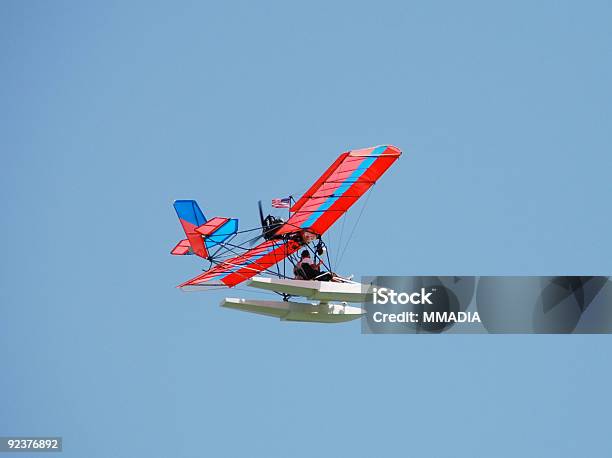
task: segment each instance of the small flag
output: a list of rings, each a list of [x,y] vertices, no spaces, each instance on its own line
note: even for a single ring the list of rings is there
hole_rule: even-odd
[[[272,207],[275,208],[290,208],[291,206],[291,199],[292,198],[289,197],[285,198],[276,198],[272,199]]]

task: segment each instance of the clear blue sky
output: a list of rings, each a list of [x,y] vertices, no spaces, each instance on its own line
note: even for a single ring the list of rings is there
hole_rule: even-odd
[[[398,145],[405,154],[377,186],[341,266],[343,274],[611,274],[612,18],[612,4],[604,1],[473,2],[222,2],[89,2],[3,1],[0,5],[0,169],[2,262],[0,266],[0,434],[63,435],[66,457],[309,457],[322,456],[507,457],[609,457],[612,453],[609,436],[612,373],[609,336],[363,336],[358,322],[335,326],[286,323],[218,308],[222,293],[183,294],[173,286],[199,271],[197,259],[170,257],[169,251],[182,234],[170,204],[174,198],[197,198],[207,215],[238,216],[245,227],[256,223],[256,201],[306,187],[343,150],[387,143]]]

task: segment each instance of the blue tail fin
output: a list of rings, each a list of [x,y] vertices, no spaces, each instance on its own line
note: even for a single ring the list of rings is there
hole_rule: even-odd
[[[176,200],[174,203],[174,207],[179,218],[180,219],[189,223],[197,227],[203,225],[207,221],[198,204],[195,200]]]

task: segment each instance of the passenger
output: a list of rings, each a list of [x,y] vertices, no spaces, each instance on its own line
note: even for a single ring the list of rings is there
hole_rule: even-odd
[[[296,279],[309,280],[330,281],[333,276],[330,272],[320,272],[320,266],[323,261],[316,263],[311,259],[309,250],[304,250],[301,254],[301,259],[296,265],[294,272]]]

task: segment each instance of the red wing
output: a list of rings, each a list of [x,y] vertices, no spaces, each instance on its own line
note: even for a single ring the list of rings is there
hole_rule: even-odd
[[[341,154],[332,165],[291,208],[293,214],[283,226],[277,231],[278,235],[304,230],[316,234],[321,235],[355,203],[397,159],[402,153],[397,147],[384,145],[358,150],[354,150]]]
[[[248,250],[243,254],[224,261],[202,274],[178,286],[184,289],[192,289],[189,287],[196,287],[193,289],[200,289],[203,287],[232,287],[271,267],[299,249],[300,245],[294,241],[272,240],[268,240]]]

